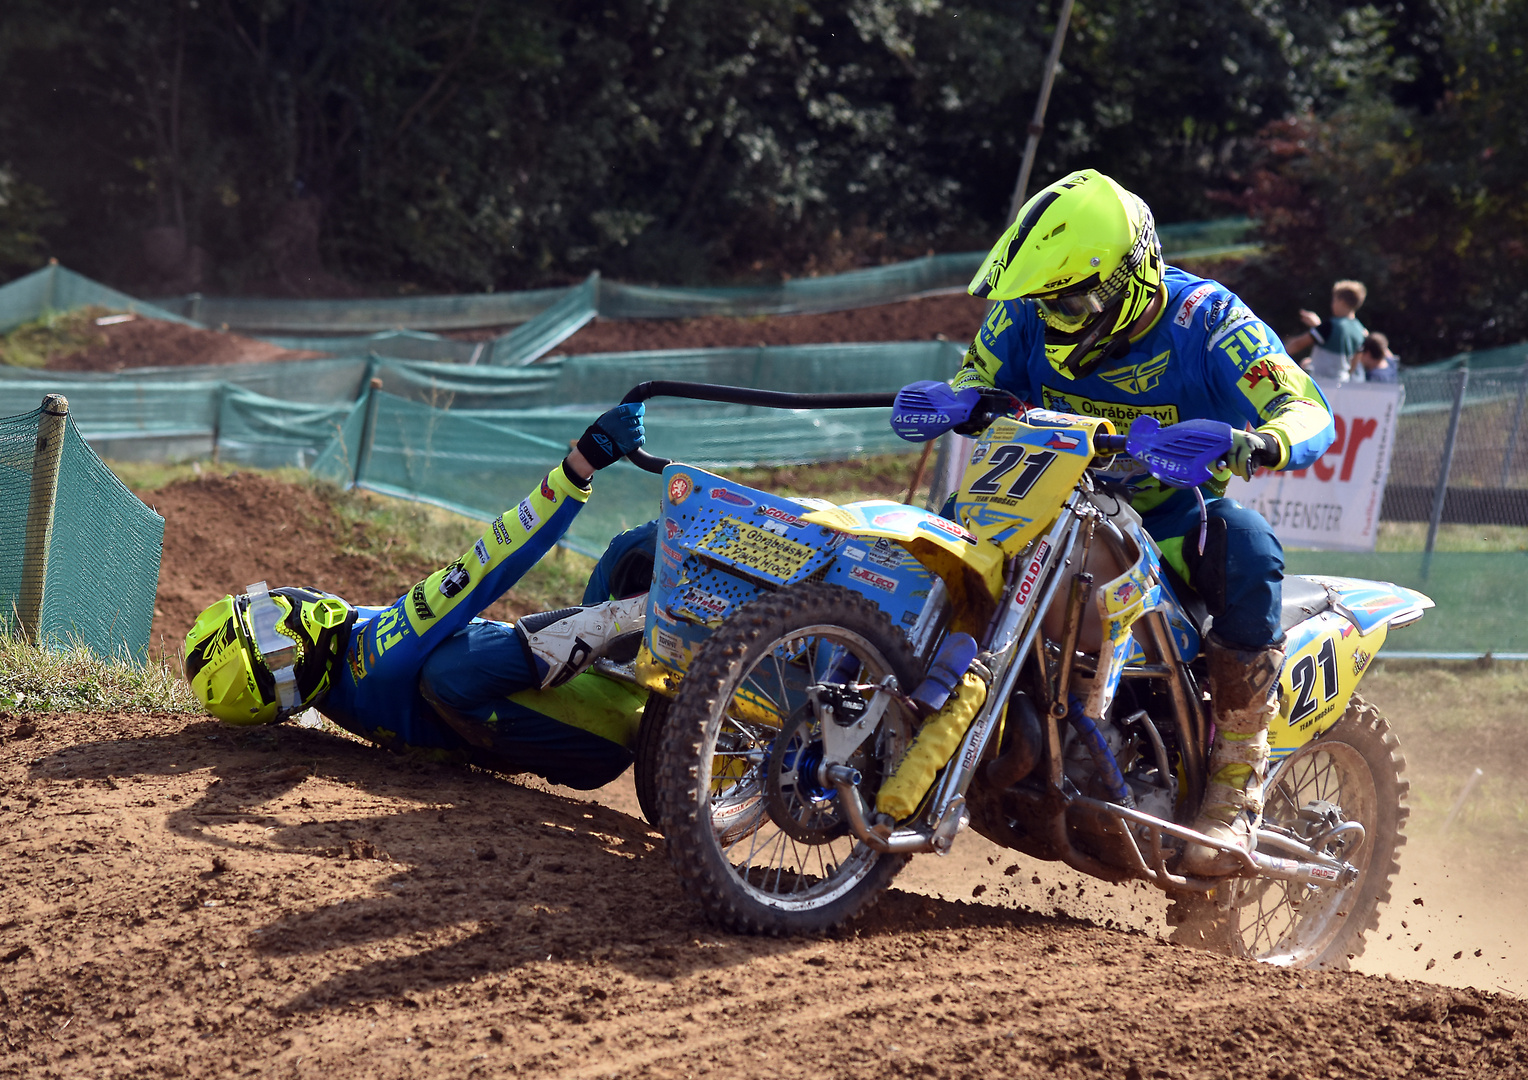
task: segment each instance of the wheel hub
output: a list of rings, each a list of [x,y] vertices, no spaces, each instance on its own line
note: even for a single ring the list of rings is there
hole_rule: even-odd
[[[771,820],[789,836],[804,843],[821,844],[847,834],[849,825],[840,811],[836,791],[824,785],[819,777],[824,751],[821,735],[814,717],[804,708],[787,722],[771,746],[765,772],[764,803]]]

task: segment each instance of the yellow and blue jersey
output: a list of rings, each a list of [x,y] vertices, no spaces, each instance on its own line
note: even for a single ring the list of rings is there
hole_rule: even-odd
[[[1303,469],[1319,458],[1336,436],[1331,412],[1318,386],[1286,353],[1278,336],[1224,285],[1168,266],[1165,271],[1166,304],[1155,323],[1125,356],[1078,380],[1065,378],[1047,360],[1044,339],[1045,327],[1032,301],[1001,301],[989,312],[952,384],[956,388],[991,386],[1005,390],[1029,405],[1109,419],[1123,433],[1137,416],[1149,414],[1165,425],[1191,419],[1213,419],[1275,436],[1282,451],[1276,469]],[[1133,505],[1144,513],[1172,495],[1138,465],[1121,457],[1116,464],[1117,476],[1131,488]]]
[[[386,745],[444,749],[459,744],[443,728],[418,688],[419,675],[430,652],[462,629],[537,563],[563,535],[589,496],[589,490],[574,483],[558,465],[517,506],[498,517],[465,554],[431,574],[387,607],[359,609],[344,663],[320,709],[340,726]]]

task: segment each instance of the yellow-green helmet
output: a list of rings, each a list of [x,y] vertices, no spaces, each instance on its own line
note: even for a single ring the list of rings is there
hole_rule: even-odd
[[[1077,171],[1039,191],[1024,204],[1016,221],[996,243],[967,289],[974,296],[995,300],[1032,299],[1045,323],[1046,354],[1053,367],[1067,378],[1079,379],[1128,349],[1127,329],[1146,311],[1164,283],[1161,248],[1151,212],[1144,201],[1094,169]]]
[[[238,596],[227,595],[202,612],[187,635],[184,648],[185,674],[195,694],[213,716],[231,724],[256,725],[277,722],[318,702],[328,693],[336,660],[343,656],[357,612],[340,598],[309,588],[283,588],[270,591],[262,581]]]

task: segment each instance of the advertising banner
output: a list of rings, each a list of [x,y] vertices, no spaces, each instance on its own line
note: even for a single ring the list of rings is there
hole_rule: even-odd
[[[1336,437],[1329,449],[1308,469],[1276,473],[1261,469],[1250,482],[1233,479],[1226,495],[1258,510],[1271,522],[1281,542],[1288,547],[1352,551],[1373,551],[1403,393],[1400,384],[1357,384],[1322,388],[1335,417]]]

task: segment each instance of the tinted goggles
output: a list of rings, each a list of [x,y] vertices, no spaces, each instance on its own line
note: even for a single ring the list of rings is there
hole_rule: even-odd
[[[1036,302],[1042,313],[1061,321],[1074,322],[1103,313],[1118,294],[1118,290],[1106,290],[1101,283],[1088,289],[1075,291],[1051,297],[1036,298]]]
[[[295,674],[297,651],[295,642],[279,633],[276,628],[282,617],[282,612],[271,597],[266,582],[262,581],[247,587],[248,608],[246,614],[248,627],[263,660],[273,676],[276,705],[283,712],[296,709],[300,703]]]

